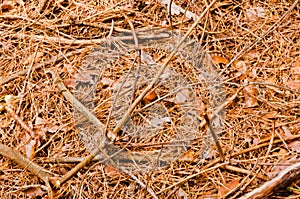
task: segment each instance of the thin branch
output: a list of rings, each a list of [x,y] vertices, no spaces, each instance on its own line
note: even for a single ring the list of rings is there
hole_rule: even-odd
[[[300,162],[288,167],[279,173],[276,177],[269,181],[265,183],[265,184],[241,197],[239,198],[242,199],[249,199],[260,198],[264,198],[268,196],[277,191],[286,187],[294,181],[300,178]]]

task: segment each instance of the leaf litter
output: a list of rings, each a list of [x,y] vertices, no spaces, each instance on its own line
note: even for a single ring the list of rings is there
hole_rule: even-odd
[[[40,128],[50,129],[39,140],[42,145],[29,143],[28,158],[37,150],[32,161],[39,164],[57,174],[70,170],[76,164],[67,162],[67,157],[84,157],[91,152],[80,138],[80,133],[74,123],[72,104],[64,99],[51,78],[48,71],[56,71],[64,81],[76,79],[75,75],[81,68],[86,58],[110,33],[110,28],[114,30],[112,36],[116,36],[124,30],[131,31],[121,12],[129,16],[136,30],[150,27],[157,28],[164,22],[164,28],[185,33],[189,27],[193,17],[185,16],[188,12],[199,16],[206,6],[204,2],[196,1],[173,1],[172,5],[178,6],[179,13],[169,13],[167,4],[154,1],[114,1],[109,5],[104,1],[91,1],[82,0],[76,1],[45,2],[29,1],[5,1],[0,3],[0,46],[1,50],[0,63],[0,105],[1,143],[21,151],[25,157],[27,152],[21,147],[27,142],[22,138],[34,124],[34,118],[39,118],[45,121]],[[225,87],[224,93],[228,98],[235,93],[237,89],[255,85],[255,89],[247,92],[243,89],[233,101],[227,105],[224,124],[219,135],[219,139],[227,154],[235,162],[235,166],[250,171],[254,168],[261,175],[272,177],[277,175],[284,168],[276,169],[277,162],[286,167],[299,161],[298,140],[292,139],[299,134],[299,52],[298,44],[299,4],[271,32],[240,57],[222,76]],[[189,38],[199,41],[209,55],[221,57],[216,66],[219,73],[229,62],[246,46],[252,43],[278,21],[291,6],[293,2],[243,2],[230,1],[223,3],[216,3]],[[217,198],[220,192],[224,195],[225,191],[221,189],[222,185],[236,185],[233,179],[242,179],[239,186],[243,188],[243,193],[237,191],[225,197],[237,198],[263,184],[264,180],[254,177],[250,180],[244,173],[224,169],[217,163],[213,163],[218,157],[218,153],[213,147],[206,159],[199,159],[200,142],[192,146],[192,150],[182,154],[184,161],[175,161],[166,167],[143,174],[138,172],[136,176],[152,188],[159,198],[186,198]],[[150,197],[149,193],[126,174],[120,173],[114,174],[114,168],[104,171],[96,167],[86,167],[59,189],[53,191],[55,197],[60,198],[78,197],[137,198],[145,198]],[[27,184],[34,185],[43,183],[30,172],[17,165],[13,161],[3,157],[1,163],[1,184],[0,193],[1,197],[29,198],[27,194],[19,188]],[[118,77],[125,75],[113,70],[111,75],[104,78],[96,88],[100,90],[95,96],[99,103],[94,112],[105,124],[110,108],[109,104],[105,102],[117,87]],[[22,99],[20,111],[17,115],[23,123],[19,122],[10,115],[2,98],[8,95],[15,95],[17,100],[22,92]],[[145,52],[142,61],[150,65],[154,62],[159,62],[165,58],[158,52]],[[170,126],[172,115],[143,121]],[[179,103],[185,101],[187,95],[183,92],[167,99],[168,103]],[[94,73],[83,72],[78,78],[85,82],[93,83]],[[57,55],[75,53],[68,57],[50,63],[46,62]],[[43,196],[48,194],[35,188],[27,190],[33,191],[32,196]],[[206,103],[198,102],[200,113],[206,111]],[[52,157],[63,157],[64,162],[50,162]],[[121,68],[126,60],[121,60],[116,65],[121,71],[129,68]],[[24,74],[15,76],[8,81],[2,82],[20,71]],[[18,108],[18,103],[13,103],[11,109],[15,112]],[[69,82],[69,89],[76,88],[77,84]],[[28,75],[22,71],[31,68],[30,63],[34,63]],[[297,192],[290,192],[291,197],[299,197]],[[291,186],[299,187],[299,179]],[[22,91],[25,81],[29,86]],[[270,135],[275,131],[273,143]],[[35,58],[36,44],[39,52]],[[183,69],[190,64],[182,63]],[[108,126],[113,126],[116,122],[111,122]],[[152,60],[147,56],[153,53]],[[287,193],[277,192],[279,196]],[[158,91],[157,98],[162,97]],[[54,133],[58,128],[63,130]],[[278,137],[282,133],[287,136]],[[67,124],[69,128],[62,128]],[[233,155],[239,152],[238,156]],[[42,146],[42,150],[37,149]]]

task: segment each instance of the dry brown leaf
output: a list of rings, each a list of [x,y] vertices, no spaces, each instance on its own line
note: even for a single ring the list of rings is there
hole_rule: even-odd
[[[107,165],[108,166],[105,166],[104,170],[107,175],[111,177],[119,176],[120,174],[120,172],[115,168],[111,166]]]
[[[276,111],[271,111],[269,112],[263,116],[264,118],[269,119],[273,119],[277,118],[277,116],[278,112]]]
[[[281,127],[284,132],[284,137],[287,138],[291,138],[293,135],[289,129],[287,128],[289,127],[283,126]]]
[[[154,101],[157,97],[157,95],[155,91],[153,91],[149,92],[144,98],[144,101],[149,102],[150,102]]]
[[[212,58],[213,62],[217,65],[222,64],[227,65],[229,62],[227,58],[216,55],[213,55]]]
[[[244,91],[244,95],[245,105],[246,108],[250,108],[255,107],[259,105],[257,99],[252,96],[254,96],[258,94],[258,91],[256,87],[252,86],[248,86],[246,87],[245,87],[243,91]]]
[[[300,153],[300,141],[296,140],[297,141],[294,141],[288,144],[288,147],[290,147],[290,149],[297,152],[298,153]]]
[[[224,196],[230,191],[236,188],[239,184],[240,179],[238,178],[236,179],[231,181],[231,182],[224,184],[224,186],[221,186],[219,190],[219,197],[223,197]]]
[[[69,88],[75,88],[78,84],[78,83],[75,79],[71,78],[73,79],[67,79],[63,80],[64,85]]]
[[[42,190],[41,187],[31,187],[23,191],[26,194],[27,198],[36,198],[41,197],[48,192]]]
[[[177,195],[179,198],[188,199],[188,194],[181,188],[179,188],[177,192]]]
[[[187,151],[180,156],[178,160],[181,161],[192,162],[195,158],[195,153],[191,150],[189,150]]]

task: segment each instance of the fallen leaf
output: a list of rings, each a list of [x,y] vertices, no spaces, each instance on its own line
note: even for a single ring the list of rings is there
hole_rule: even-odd
[[[217,55],[213,55],[212,58],[212,59],[215,65],[216,64],[217,65],[222,64],[227,65],[229,63],[228,59]]]
[[[105,166],[104,170],[107,175],[111,177],[118,176],[120,175],[120,173],[117,169],[113,167],[108,165],[109,166]]]
[[[71,78],[70,79],[66,79],[63,81],[65,86],[69,88],[73,88],[74,89],[78,84],[78,83],[75,79]]]
[[[181,188],[179,188],[177,192],[177,195],[180,199],[182,197],[184,199],[188,199],[188,194]]]
[[[236,179],[231,181],[231,182],[224,184],[224,186],[221,186],[219,190],[219,197],[223,197],[224,196],[230,191],[236,188],[239,184],[240,179],[238,178]]]
[[[277,113],[278,115],[277,111],[271,111],[267,113],[263,116],[263,117],[267,119],[273,119],[277,118]]]
[[[154,101],[157,97],[157,95],[155,91],[152,91],[150,92],[142,99],[146,102],[150,102]]]
[[[141,61],[142,61],[148,64],[155,64],[155,63],[152,58],[151,55],[146,52],[142,50],[141,53]]]
[[[287,138],[291,138],[293,136],[289,129],[287,128],[289,127],[283,126],[281,127],[284,132],[284,137]]]
[[[245,87],[243,91],[244,91],[244,95],[245,105],[246,108],[250,108],[255,107],[259,105],[257,99],[252,96],[254,96],[258,94],[258,89],[257,91],[256,87],[252,86],[249,86]]]
[[[26,194],[27,198],[36,198],[41,197],[48,192],[42,190],[41,187],[31,187],[23,191]]]
[[[183,162],[188,161],[186,162],[191,162],[195,160],[195,153],[191,150],[189,150],[187,151],[180,156],[178,160]]]
[[[288,147],[290,147],[290,149],[298,153],[300,153],[300,141],[296,140],[298,141],[294,141],[288,144]]]

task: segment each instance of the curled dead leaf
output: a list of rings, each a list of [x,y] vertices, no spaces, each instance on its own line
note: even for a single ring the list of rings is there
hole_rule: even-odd
[[[178,160],[183,162],[187,161],[185,162],[191,162],[195,160],[195,153],[191,150],[189,150],[187,151],[180,156]]]

